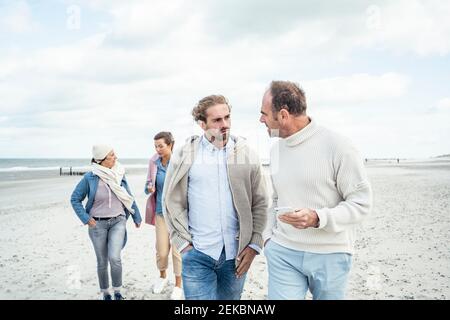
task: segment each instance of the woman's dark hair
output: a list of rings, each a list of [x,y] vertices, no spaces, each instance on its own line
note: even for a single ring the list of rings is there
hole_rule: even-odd
[[[164,141],[167,145],[171,145],[171,150],[173,150],[174,145],[175,141],[171,133],[169,132],[163,132],[165,131],[157,133],[154,137],[154,140],[164,139]]]

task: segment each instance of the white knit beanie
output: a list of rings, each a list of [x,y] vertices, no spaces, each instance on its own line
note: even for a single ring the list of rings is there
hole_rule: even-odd
[[[108,153],[112,151],[114,149],[110,146],[105,144],[97,144],[93,146],[92,151],[92,156],[96,161],[100,161],[104,159],[108,154]]]

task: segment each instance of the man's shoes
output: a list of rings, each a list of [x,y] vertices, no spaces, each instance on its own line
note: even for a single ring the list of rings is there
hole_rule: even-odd
[[[183,296],[183,289],[182,289],[179,287],[175,286],[171,295],[170,299],[173,300],[181,300]]]
[[[103,300],[112,300],[112,298],[111,294],[104,294],[103,296]]]
[[[164,289],[168,283],[168,279],[166,278],[159,278],[157,282],[154,284],[153,289],[153,293],[156,294],[160,294]]]
[[[114,300],[124,300],[126,299],[122,296],[120,292],[115,292],[114,295]]]

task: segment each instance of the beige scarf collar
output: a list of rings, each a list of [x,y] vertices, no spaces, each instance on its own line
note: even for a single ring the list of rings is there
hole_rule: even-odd
[[[123,178],[125,174],[125,170],[123,166],[117,161],[114,167],[110,169],[95,163],[92,164],[92,170],[93,174],[97,175],[103,182],[107,184],[114,193],[127,209],[130,213],[134,214],[134,210],[132,207],[134,201],[134,197],[129,194],[126,190],[121,184]]]

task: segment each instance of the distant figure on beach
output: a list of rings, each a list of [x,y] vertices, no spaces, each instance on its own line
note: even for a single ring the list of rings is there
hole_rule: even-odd
[[[173,244],[180,250],[182,257],[182,276],[185,299],[190,300],[196,299],[211,300],[240,300],[247,272],[254,258],[263,249],[262,232],[265,228],[268,200],[262,169],[256,154],[249,147],[244,138],[230,136],[231,118],[231,107],[225,97],[220,95],[212,95],[201,99],[192,111],[193,118],[204,131],[204,135],[191,137],[184,146],[173,154],[167,173],[163,199],[164,215],[170,231]]]
[[[354,251],[355,227],[370,214],[372,203],[371,188],[365,172],[363,160],[347,139],[318,125],[315,120],[306,114],[306,100],[303,90],[295,83],[284,81],[273,81],[263,96],[260,121],[265,124],[270,135],[280,137],[271,150],[271,175],[273,187],[273,206],[269,212],[267,226],[264,232],[265,248],[269,274],[268,299],[304,299],[308,289],[312,292],[313,299],[344,299],[347,281]]]
[[[71,198],[71,204],[78,217],[88,228],[88,233],[93,245],[97,259],[97,270],[100,289],[104,300],[112,300],[109,284],[108,261],[111,269],[112,288],[114,292],[114,300],[123,300],[124,298],[121,293],[122,279],[122,271],[121,252],[127,241],[126,222],[131,213],[136,228],[140,228],[141,218],[139,210],[125,178],[125,171],[121,164],[119,163],[112,147],[107,145],[94,145],[92,151],[92,170],[86,173],[73,192]],[[85,207],[82,202],[87,196],[88,200]]]
[[[399,163],[399,158],[397,158],[397,163]]]
[[[174,144],[174,138],[170,132],[160,132],[154,136],[154,142],[156,153],[150,160],[146,184],[145,187],[145,193],[149,195],[147,200],[145,222],[155,226],[156,240],[156,257],[157,267],[160,273],[159,277],[153,288],[153,292],[157,294],[161,293],[169,282],[166,273],[168,266],[169,253],[171,248],[170,238],[164,218],[162,208],[162,195],[166,173],[171,157]],[[171,295],[171,300],[177,300],[181,299],[183,294],[181,286],[182,282],[181,275],[181,257],[178,251],[172,245],[172,253],[173,269],[175,276],[175,286]]]

